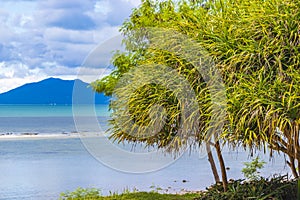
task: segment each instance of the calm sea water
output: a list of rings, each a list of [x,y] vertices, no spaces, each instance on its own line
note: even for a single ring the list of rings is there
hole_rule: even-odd
[[[108,194],[109,191],[116,192],[122,192],[125,188],[151,191],[151,186],[160,187],[171,192],[177,192],[183,189],[192,190],[203,189],[213,183],[213,177],[206,157],[200,156],[196,151],[190,154],[186,153],[181,157],[171,164],[162,169],[149,173],[134,174],[121,172],[106,166],[91,155],[84,146],[79,138],[70,138],[68,139],[48,139],[0,140],[0,199],[11,200],[27,199],[39,200],[58,199],[60,193],[69,190],[74,190],[79,187],[92,187],[101,189],[103,194]],[[8,133],[19,134],[25,133],[54,134],[69,133],[76,132],[76,128],[72,115],[72,106],[2,106],[0,108],[0,133],[4,134]],[[234,152],[224,149],[224,155],[227,166],[231,168],[228,172],[228,178],[243,178],[241,171],[244,162],[248,160],[248,155],[244,152]],[[289,168],[285,167],[283,158],[277,155],[274,159],[267,163],[265,167],[261,172],[263,176],[269,176],[273,173],[284,173],[289,172]],[[107,128],[107,121],[109,114],[105,105],[98,105],[95,110],[99,124],[103,129]],[[91,108],[82,106],[77,108],[77,116],[80,112],[82,116],[89,117]],[[111,159],[122,164],[120,156],[112,152],[106,154]],[[269,161],[267,155],[263,155],[258,152],[265,161]],[[124,149],[130,149],[127,144]],[[93,131],[88,129],[89,125],[87,124],[87,131]],[[146,166],[150,163],[141,163]],[[89,123],[88,119],[85,123]]]
[[[107,105],[97,105],[93,106],[83,105],[78,105],[74,108],[69,105],[58,105],[54,106],[48,105],[0,105],[0,134],[5,134],[9,133],[16,134],[30,133],[47,134],[51,134],[72,133],[77,132],[74,122],[73,115],[79,115],[86,118],[94,116],[97,117],[98,121],[103,129],[107,129],[107,121],[109,114]],[[88,125],[89,120],[85,120],[87,131],[95,131],[88,128],[92,127],[89,123]],[[74,113],[72,109],[76,109]]]

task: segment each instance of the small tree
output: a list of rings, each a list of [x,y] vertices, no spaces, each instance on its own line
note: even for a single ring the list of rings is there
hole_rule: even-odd
[[[246,162],[244,163],[245,167],[242,170],[242,172],[247,179],[251,181],[259,180],[260,177],[258,169],[262,169],[263,168],[265,163],[264,161],[260,161],[259,157],[258,156],[250,162]]]

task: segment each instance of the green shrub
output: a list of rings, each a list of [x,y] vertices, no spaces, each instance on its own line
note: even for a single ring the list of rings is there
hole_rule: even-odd
[[[208,190],[199,197],[194,200],[213,200],[217,199],[228,200],[244,200],[248,199],[259,200],[278,200],[297,199],[297,180],[288,180],[287,175],[283,176],[279,176],[271,178],[270,180],[262,178],[260,180],[250,181],[239,180],[231,181],[228,186],[228,192],[223,192],[222,184],[218,183],[206,189]]]
[[[83,199],[86,200],[90,200],[99,199],[99,198],[101,194],[99,189],[92,188],[86,189],[78,187],[75,191],[71,192],[67,191],[66,193],[61,193],[59,199],[62,200],[79,200]]]
[[[244,173],[245,178],[246,178],[251,181],[255,180],[259,180],[261,176],[260,177],[258,169],[261,169],[265,166],[263,165],[267,162],[261,161],[260,161],[259,157],[257,157],[250,162],[246,162],[244,163],[245,167],[242,170],[243,175]]]

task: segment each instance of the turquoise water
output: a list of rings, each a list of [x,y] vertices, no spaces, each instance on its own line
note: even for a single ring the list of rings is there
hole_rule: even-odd
[[[76,113],[80,113],[79,114],[84,116],[93,114],[93,111],[95,111],[96,115],[101,116],[109,116],[108,105],[76,105],[72,107],[72,105],[1,105],[0,103],[0,117],[72,117],[73,115],[73,109],[76,109]]]
[[[17,134],[28,133],[49,134],[72,133],[77,132],[73,117],[75,116],[79,116],[83,118],[96,117],[103,131],[107,129],[107,120],[110,114],[108,110],[108,105],[97,105],[93,106],[89,105],[78,105],[74,106],[66,105],[54,105],[56,106],[48,105],[0,105],[0,134]],[[91,128],[94,128],[93,124],[89,124],[89,120],[85,120],[86,126],[86,132],[99,131]]]

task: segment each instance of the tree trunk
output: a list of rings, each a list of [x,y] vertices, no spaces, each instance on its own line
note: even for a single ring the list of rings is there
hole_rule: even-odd
[[[287,161],[287,163],[291,169],[292,173],[295,178],[298,178],[299,176],[295,166],[295,159],[291,156],[289,156],[289,160],[291,161]]]
[[[216,166],[212,153],[211,148],[209,142],[206,142],[206,149],[208,157],[208,160],[210,164],[214,177],[216,183],[220,182],[220,180]]]
[[[219,162],[222,175],[222,181],[224,192],[226,192],[228,188],[227,174],[225,166],[225,164],[222,154],[220,146],[219,141],[216,141],[215,146]]]
[[[298,177],[297,177],[299,180],[300,172],[300,160],[298,159],[297,158],[298,165],[297,166],[297,170],[295,170],[299,173],[297,173]],[[299,189],[300,189],[300,188],[299,187]],[[299,198],[300,198],[300,197],[299,196]]]

